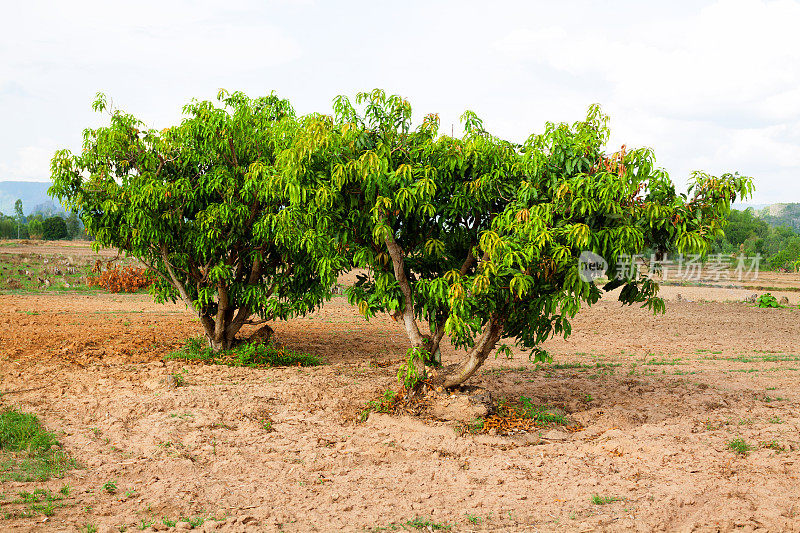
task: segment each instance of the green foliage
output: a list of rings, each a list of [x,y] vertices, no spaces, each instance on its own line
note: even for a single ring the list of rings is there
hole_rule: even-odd
[[[596,494],[591,497],[591,502],[596,505],[604,505],[612,503],[618,501],[622,500],[622,498],[609,496],[601,496]]]
[[[172,382],[175,387],[180,387],[186,385],[186,379],[183,372],[174,372],[170,374],[172,378]],[[172,353],[166,357],[173,358]],[[177,359],[179,357],[174,357]]]
[[[272,343],[267,344],[259,343],[244,343],[229,349],[216,352],[209,348],[202,337],[189,339],[182,349],[167,355],[166,360],[198,361],[210,364],[222,364],[230,366],[253,367],[300,366],[317,366],[323,363],[319,357],[311,354],[296,352],[286,348],[277,346]],[[180,381],[176,377],[176,383],[184,384],[185,380],[179,375]]]
[[[786,225],[773,225],[781,220],[773,218],[757,216],[752,207],[742,211],[732,210],[728,216],[724,236],[717,237],[712,244],[712,252],[734,255],[743,254],[747,256],[753,256],[760,254],[765,260],[760,264],[760,268],[775,270],[781,269],[797,271],[800,264],[800,236],[797,232],[797,226],[793,227]]]
[[[65,222],[67,230],[68,236],[71,239],[77,238],[81,235],[81,231],[80,222],[76,213],[72,211],[68,216]]]
[[[407,350],[407,354],[406,361],[402,364],[398,370],[397,377],[398,381],[408,390],[414,389],[425,377],[419,370],[423,365],[428,356],[428,352],[424,348],[412,347]]]
[[[17,234],[18,226],[17,222],[13,218],[6,216],[0,218],[0,238],[4,239],[8,239],[17,238]]]
[[[43,220],[38,219],[34,219],[29,222],[28,227],[28,231],[30,238],[34,238],[43,239],[44,225]]]
[[[110,480],[109,480],[102,485],[102,489],[106,492],[110,494],[112,494],[116,493],[117,489],[117,485],[116,481]]]
[[[479,516],[473,515],[469,513],[466,513],[466,515],[467,521],[473,525],[477,525],[481,522],[481,518]]]
[[[727,447],[732,451],[740,455],[745,456],[749,454],[753,447],[747,443],[741,438],[737,438],[728,442]]]
[[[181,521],[187,522],[191,529],[201,526],[206,520],[206,518],[199,516],[194,517],[186,518],[181,518]]]
[[[366,421],[371,412],[388,413],[393,411],[397,400],[397,393],[392,390],[386,390],[380,398],[367,402],[364,409],[359,413],[358,420],[360,422]]]
[[[44,429],[36,416],[10,409],[0,412],[0,450],[9,451],[20,451],[32,453],[40,453],[48,451],[58,443],[54,434]]]
[[[45,240],[59,240],[67,238],[69,236],[66,223],[65,223],[64,219],[58,216],[50,217],[44,220],[42,224],[42,238]]]
[[[500,417],[512,417],[530,419],[534,420],[537,425],[546,425],[553,424],[566,425],[568,422],[564,415],[555,413],[533,403],[531,399],[525,396],[520,396],[519,399],[501,399],[497,405],[497,412]]]
[[[95,237],[97,246],[113,246],[143,261],[159,277],[152,288],[157,301],[183,300],[198,314],[211,346],[216,350],[231,347],[240,328],[255,316],[262,320],[284,319],[310,312],[326,298],[344,264],[333,239],[325,202],[311,202],[316,197],[317,179],[312,173],[295,180],[282,170],[281,152],[291,144],[300,126],[288,101],[274,95],[250,100],[242,93],[219,92],[219,103],[192,101],[183,108],[185,119],[178,125],[160,130],[146,129],[141,121],[119,110],[111,109],[105,96],[100,94],[92,107],[97,111],[109,111],[110,125],[84,131],[83,152],[76,156],[65,150],[57,152],[51,164],[53,183],[49,193],[62,200],[69,209],[80,213],[88,233]]]
[[[406,526],[420,530],[431,531],[443,530],[448,531],[452,529],[452,525],[444,523],[438,523],[428,518],[417,517],[406,522]]]
[[[548,357],[539,346],[550,337],[571,334],[571,320],[582,306],[597,302],[602,290],[579,276],[579,255],[588,249],[609,261],[607,290],[623,287],[618,298],[625,304],[639,304],[657,313],[666,309],[655,282],[622,265],[624,257],[650,250],[660,253],[707,253],[712,239],[720,237],[732,201],[750,195],[753,181],[734,173],[715,177],[702,172],[692,173],[688,193],[678,194],[665,171],[657,168],[650,148],[607,152],[608,119],[596,105],[589,108],[586,119],[573,124],[551,123],[519,145],[491,135],[472,111],[463,113],[464,136],[439,135],[439,116],[430,113],[414,128],[410,102],[378,89],[357,95],[353,104],[344,95],[334,99],[333,116],[314,114],[297,118],[288,102],[273,96],[252,100],[240,93],[219,93],[220,105],[195,101],[184,107],[185,121],[160,131],[146,129],[136,118],[111,108],[100,94],[93,108],[111,113],[109,126],[85,130],[83,153],[58,152],[52,161],[53,186],[50,191],[80,216],[99,245],[114,246],[144,261],[159,277],[152,289],[159,301],[182,299],[197,312],[213,351],[232,349],[237,331],[254,316],[264,320],[288,318],[312,311],[328,297],[339,272],[349,267],[366,271],[347,295],[367,319],[383,311],[403,320],[413,350],[398,377],[407,388],[416,388],[427,378],[426,365],[438,365],[443,336],[468,353],[459,371],[445,377],[444,386],[457,386],[471,376],[502,339],[530,351],[537,362]],[[261,356],[254,352],[242,356],[248,361]]]
[[[778,308],[783,307],[774,296],[768,292],[761,295],[756,299],[756,303],[757,307],[762,308]]]
[[[67,494],[62,493],[54,493],[46,489],[36,489],[32,492],[20,491],[17,498],[3,503],[3,513],[0,515],[7,519],[14,518],[29,518],[43,515],[48,517],[54,515],[56,509],[65,506],[62,501]]]
[[[462,434],[466,433],[475,434],[482,432],[484,429],[486,421],[484,418],[476,418],[459,428],[459,430]]]
[[[75,462],[59,450],[54,449],[58,444],[55,434],[46,430],[35,415],[20,412],[12,408],[0,412],[0,480],[8,479],[25,482],[37,480],[44,481],[54,476],[61,477],[66,470],[75,466]]]

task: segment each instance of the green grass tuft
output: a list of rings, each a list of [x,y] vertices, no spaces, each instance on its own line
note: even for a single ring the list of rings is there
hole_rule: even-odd
[[[745,456],[752,450],[752,446],[748,444],[741,438],[736,438],[727,443],[727,447],[734,452],[740,455]]]
[[[169,354],[164,359],[169,360],[196,361],[212,364],[222,364],[230,366],[249,367],[317,366],[323,363],[318,356],[310,354],[292,351],[284,347],[279,347],[272,343],[243,344],[229,350],[224,350],[214,353],[208,346],[204,337],[195,337],[187,341],[183,348]]]
[[[365,408],[359,414],[357,419],[359,422],[363,422],[367,420],[371,412],[388,413],[392,412],[394,410],[397,400],[397,392],[390,389],[384,392],[382,396],[375,400],[371,400],[365,404]]]
[[[515,417],[519,418],[532,419],[538,424],[547,425],[552,424],[567,425],[568,421],[564,415],[558,414],[548,410],[544,407],[535,405],[530,398],[521,395],[518,400],[503,399],[498,402],[497,407],[497,413],[502,417]]]
[[[610,496],[601,496],[596,494],[591,497],[591,502],[596,505],[604,505],[612,503],[617,501],[621,501],[623,498],[616,497]]]
[[[420,530],[430,531],[441,530],[450,530],[453,526],[445,523],[437,523],[427,518],[416,517],[415,519],[406,522],[406,526],[408,526]]]
[[[35,453],[49,451],[51,447],[57,444],[57,440],[54,434],[44,430],[36,416],[10,409],[0,413],[0,450]]]
[[[44,481],[52,477],[61,477],[67,469],[76,467],[74,461],[61,451],[53,449],[59,444],[55,434],[46,430],[35,415],[11,409],[0,411],[0,481],[11,480],[23,482]]]

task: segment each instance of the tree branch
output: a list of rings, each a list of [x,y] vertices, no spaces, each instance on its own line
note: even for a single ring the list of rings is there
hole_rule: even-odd
[[[417,325],[414,313],[414,302],[411,287],[405,271],[404,252],[395,240],[393,235],[389,234],[385,239],[385,242],[392,261],[395,277],[399,285],[404,298],[404,307],[402,315],[406,331],[414,347],[423,347],[424,343],[424,339]]]
[[[499,316],[498,312],[495,311],[490,317],[485,326],[483,332],[473,348],[467,355],[464,361],[456,372],[445,376],[443,384],[445,388],[455,387],[463,383],[472,376],[483,363],[502,336],[503,328],[503,323]]]
[[[214,332],[215,326],[214,322],[206,315],[202,313],[195,307],[193,302],[189,296],[184,285],[177,277],[167,256],[165,249],[162,247],[160,253],[173,285],[178,291],[184,303],[192,309],[192,310],[199,318],[210,341],[210,339]]]

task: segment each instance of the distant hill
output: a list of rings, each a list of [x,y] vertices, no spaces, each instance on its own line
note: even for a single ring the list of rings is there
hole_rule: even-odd
[[[3,214],[13,216],[14,212],[14,205],[17,199],[22,199],[23,211],[26,216],[32,214],[37,211],[41,211],[45,214],[54,214],[63,213],[64,211],[60,204],[47,195],[47,189],[51,186],[51,182],[0,181],[0,210]]]
[[[775,204],[771,204],[760,209],[755,210],[756,215],[774,227],[781,226],[787,226],[792,228],[796,231],[800,231],[800,203],[779,203]]]

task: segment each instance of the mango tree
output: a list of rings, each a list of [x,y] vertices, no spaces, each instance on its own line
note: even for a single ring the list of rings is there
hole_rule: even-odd
[[[547,124],[543,133],[531,136],[521,146],[490,135],[474,112],[463,114],[465,133],[461,139],[439,134],[437,115],[427,115],[418,127],[412,128],[410,103],[377,90],[357,95],[355,107],[345,96],[334,100],[334,117],[312,116],[288,150],[294,155],[286,171],[297,180],[302,176],[327,174],[330,180],[325,194],[338,209],[340,237],[350,250],[353,266],[367,271],[347,294],[367,319],[382,310],[402,321],[411,344],[408,360],[398,375],[408,389],[419,390],[425,379],[449,388],[465,383],[496,348],[508,351],[503,339],[527,349],[536,361],[548,357],[540,344],[555,334],[570,335],[570,320],[582,306],[597,302],[602,290],[580,276],[579,259],[582,251],[590,250],[608,260],[609,290],[622,286],[618,299],[626,304],[639,303],[658,313],[665,311],[655,281],[639,277],[634,269],[618,268],[618,259],[651,250],[661,253],[703,251],[719,232],[732,201],[751,192],[751,179],[729,174],[717,177],[696,173],[690,194],[677,194],[666,173],[656,168],[651,149],[606,152],[607,119],[596,105],[590,108],[586,120],[572,124]],[[429,369],[440,365],[439,347],[445,336],[465,353],[462,361],[429,374]]]
[[[207,101],[193,101],[182,109],[186,117],[180,124],[159,131],[145,128],[134,116],[110,108],[106,97],[99,94],[93,109],[110,113],[110,125],[84,131],[83,152],[75,155],[63,149],[53,157],[51,194],[63,200],[67,208],[80,213],[88,233],[95,237],[95,245],[115,247],[143,261],[156,277],[153,291],[157,301],[182,299],[198,315],[212,350],[232,348],[241,327],[306,313],[318,306],[328,295],[344,263],[325,224],[325,217],[318,219],[312,204],[304,203],[304,191],[313,189],[314,183],[279,181],[278,154],[289,145],[300,126],[288,101],[273,95],[252,100],[240,93],[219,92],[219,106]],[[270,186],[278,180],[283,187]]]

